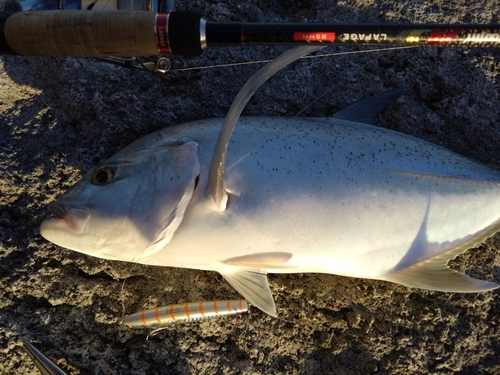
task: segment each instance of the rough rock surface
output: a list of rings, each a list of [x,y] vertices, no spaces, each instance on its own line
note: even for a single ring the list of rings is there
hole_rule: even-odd
[[[217,273],[143,266],[96,259],[51,245],[39,235],[39,224],[50,215],[46,208],[87,170],[138,138],[166,126],[198,119],[224,116],[238,90],[260,65],[245,65],[184,71],[180,69],[270,59],[285,50],[277,47],[211,48],[198,58],[172,58],[173,70],[164,76],[120,68],[91,59],[0,57],[0,374],[37,374],[36,370],[22,348],[21,339],[33,340],[36,346],[71,374],[500,374],[500,290],[479,294],[452,294],[411,289],[390,283],[314,274],[269,275],[280,318],[274,319],[253,308],[246,315],[176,326],[160,335],[157,341],[145,342],[146,331],[133,331],[119,325],[122,315],[165,304],[240,297]],[[419,137],[486,163],[500,166],[500,49],[473,49],[414,48],[304,59],[279,73],[260,89],[244,111],[246,115],[304,116],[328,116],[355,101],[388,88],[407,86],[412,90],[384,112],[380,125]],[[479,22],[500,22],[499,0],[399,0],[268,0],[228,1],[188,0],[177,3],[177,9],[200,10],[207,20],[261,22]],[[456,259],[453,266],[479,278],[500,282],[500,238],[499,234]],[[329,48],[323,53],[358,52],[367,48]]]

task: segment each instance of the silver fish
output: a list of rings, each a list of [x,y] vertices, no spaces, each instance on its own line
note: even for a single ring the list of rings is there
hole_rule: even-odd
[[[491,290],[500,286],[495,283],[475,279],[447,267],[447,261],[500,230],[500,171],[416,138],[372,125],[376,113],[405,90],[393,90],[355,104],[331,118],[301,118],[242,117],[230,141],[224,182],[229,198],[226,211],[220,211],[206,195],[208,168],[223,119],[198,121],[167,128],[140,139],[99,165],[49,207],[56,218],[42,222],[40,234],[48,240],[63,247],[100,258],[154,265],[219,271],[231,285],[256,306],[275,317],[276,311],[266,274],[316,272],[390,281],[412,287],[454,292],[474,292]]]

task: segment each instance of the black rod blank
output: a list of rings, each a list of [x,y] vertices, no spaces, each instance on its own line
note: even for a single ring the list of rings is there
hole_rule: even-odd
[[[407,46],[412,45],[478,47],[500,47],[500,25],[496,24],[402,24],[307,24],[245,23],[223,23],[207,22],[206,27],[207,46],[248,45],[309,44],[314,43],[349,45],[396,45]]]

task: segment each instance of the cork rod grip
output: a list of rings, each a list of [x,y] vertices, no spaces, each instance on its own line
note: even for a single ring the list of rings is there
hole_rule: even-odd
[[[153,55],[158,54],[155,35],[155,26],[156,14],[148,11],[97,11],[66,10],[62,11],[30,11],[14,13],[5,20],[4,29],[4,35],[9,47],[17,54],[27,56],[79,56],[83,57]]]

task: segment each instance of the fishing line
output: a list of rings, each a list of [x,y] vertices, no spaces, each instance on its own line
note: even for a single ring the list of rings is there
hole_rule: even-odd
[[[105,5],[104,4],[103,10],[107,10],[106,9],[110,3],[111,1],[112,0],[108,0]],[[98,0],[95,2],[97,3],[98,1]]]
[[[343,78],[336,84],[332,87],[325,91],[316,99],[311,102],[296,114],[293,118],[294,119],[296,118],[302,113],[306,110],[312,105],[322,99],[330,92],[338,86],[340,85],[340,83],[344,82],[346,78]]]
[[[122,309],[122,322],[126,314],[126,307],[124,302],[125,298],[124,297],[125,286],[127,279],[131,276],[129,276],[124,279],[120,292],[120,294]],[[131,274],[135,270],[142,255],[143,255],[144,251],[139,255],[139,256],[135,262],[133,262],[133,266],[130,272]]]
[[[126,314],[126,307],[124,301],[124,292],[125,284],[128,278],[128,277],[124,279],[120,292],[122,308],[122,322]],[[137,257],[132,259],[130,262],[133,263],[133,266],[129,273],[133,273],[133,272],[139,264],[139,261],[143,255],[146,250],[146,248],[144,248],[142,252]]]
[[[206,191],[206,195],[212,197],[218,209],[222,211],[225,210],[228,203],[229,194],[224,187],[224,174],[228,147],[231,135],[238,120],[245,106],[256,91],[269,79],[276,73],[291,63],[296,61],[301,57],[325,47],[316,45],[310,45],[297,47],[282,54],[272,61],[260,69],[250,77],[235,98],[227,114],[223,125],[218,137],[210,164],[208,178],[208,185]],[[268,301],[272,303],[274,310],[274,302]]]
[[[303,56],[299,59],[308,59],[328,57],[346,55],[377,52],[415,48],[420,46],[401,46],[399,47],[381,48],[366,50],[356,51],[340,52],[325,54]],[[272,58],[267,60],[263,60],[247,62],[235,63],[221,64],[205,66],[183,68],[173,69],[169,72],[180,72],[185,71],[206,69],[230,67],[248,65],[268,63],[274,60]]]

